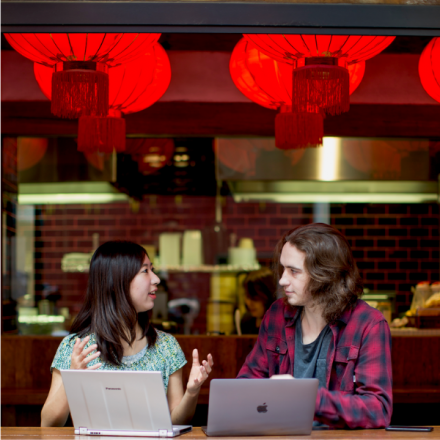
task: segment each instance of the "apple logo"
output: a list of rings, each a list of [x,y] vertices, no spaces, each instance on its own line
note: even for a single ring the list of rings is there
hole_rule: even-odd
[[[266,403],[262,403],[264,404],[257,407],[258,414],[259,413],[266,413],[267,411],[267,407]]]

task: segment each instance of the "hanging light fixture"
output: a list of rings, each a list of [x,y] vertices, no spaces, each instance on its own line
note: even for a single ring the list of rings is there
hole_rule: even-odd
[[[292,73],[294,69],[293,63],[279,62],[263,53],[257,46],[243,38],[235,47],[230,60],[230,71],[232,79],[239,90],[251,100],[262,106],[280,111],[275,118],[275,136],[276,146],[281,149],[305,148],[305,147],[322,145],[322,138],[324,134],[323,125],[323,113],[318,106],[308,106],[306,110],[300,112],[292,110]],[[349,65],[349,94],[353,93],[359,85],[365,72],[365,62]]]
[[[42,33],[38,34],[30,33],[5,34],[6,39],[17,52],[35,62],[53,69],[53,78],[51,88],[52,103],[51,110],[55,116],[72,119],[77,118],[81,115],[94,115],[105,116],[108,112],[109,87],[108,82],[108,68],[132,61],[142,54],[146,48],[157,41],[161,34],[115,33]]]
[[[297,112],[307,112],[312,108],[316,107],[326,114],[335,115],[349,110],[349,79],[348,66],[371,58],[381,52],[393,41],[395,37],[375,36],[306,35],[269,34],[245,34],[244,37],[255,45],[268,56],[282,62],[291,64],[294,68],[292,72],[292,111]]]
[[[78,138],[78,150],[85,152],[97,151],[111,153],[114,149],[118,152],[125,151],[125,120],[121,115],[140,111],[152,105],[164,94],[168,87],[171,79],[171,69],[168,57],[162,46],[158,43],[147,48],[141,56],[132,62],[109,69],[109,111],[107,116],[88,115],[79,117]],[[35,77],[42,91],[48,99],[51,99],[51,80],[52,70],[39,64],[35,63],[34,68]]]
[[[422,85],[425,90],[432,98],[438,102],[440,102],[440,38],[436,37],[431,40],[430,43],[426,46],[421,55],[419,61],[419,75]]]

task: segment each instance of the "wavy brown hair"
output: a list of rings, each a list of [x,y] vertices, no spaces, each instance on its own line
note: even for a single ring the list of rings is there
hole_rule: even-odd
[[[147,337],[148,348],[156,343],[157,334],[149,319],[148,312],[137,313],[130,296],[130,284],[141,268],[147,254],[144,248],[135,243],[127,241],[110,241],[100,246],[95,252],[91,260],[86,297],[82,307],[71,327],[71,333],[75,333],[81,338],[90,333],[94,333],[102,359],[114,365],[121,365],[123,354],[122,340],[132,345],[136,338],[136,323],[138,322],[143,332],[143,337]]]
[[[310,278],[306,288],[310,293],[316,305],[322,306],[323,316],[328,323],[334,323],[346,309],[353,308],[363,292],[363,285],[347,239],[336,229],[326,224],[320,223],[313,223],[297,227],[285,233],[276,246],[274,258],[275,271],[279,280],[282,276],[284,269],[280,262],[281,252],[287,242],[305,254],[304,266]]]

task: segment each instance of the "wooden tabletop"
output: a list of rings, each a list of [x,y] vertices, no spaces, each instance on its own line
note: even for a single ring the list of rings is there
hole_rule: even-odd
[[[372,430],[341,430],[313,431],[310,436],[305,436],[241,437],[220,437],[224,440],[227,439],[231,440],[242,439],[248,440],[257,439],[292,439],[296,440],[307,439],[324,439],[328,440],[351,439],[390,439],[397,440],[420,439],[440,440],[440,426],[436,426],[433,431],[428,433],[412,432],[390,432],[382,429]],[[83,436],[75,435],[73,428],[48,428],[26,427],[3,427],[1,430],[1,438],[5,440],[36,440],[40,439],[49,440],[69,440],[73,439],[78,440],[96,440],[98,436]],[[197,440],[208,439],[199,427],[195,427],[192,432],[183,435],[177,438],[183,440]],[[118,437],[102,436],[102,440],[112,439],[119,440],[127,439],[132,440],[140,437]],[[208,437],[213,440],[216,437]]]

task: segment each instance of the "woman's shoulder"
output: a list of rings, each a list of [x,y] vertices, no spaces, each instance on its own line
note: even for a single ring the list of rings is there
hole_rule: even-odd
[[[63,338],[58,348],[51,366],[51,371],[53,368],[62,369],[70,369],[70,361],[73,349],[75,342],[78,337],[77,333],[73,333]],[[95,334],[90,334],[91,338],[87,345],[93,344],[95,341]],[[83,339],[86,335],[85,335],[80,338]]]
[[[157,334],[157,338],[155,346],[160,350],[174,349],[179,348],[180,350],[180,346],[175,336],[160,330],[156,330]]]
[[[75,342],[76,338],[76,334],[71,334],[63,338],[58,348],[53,361],[51,365],[51,372],[53,368],[59,369],[58,370],[70,368],[70,360]]]
[[[71,333],[73,334],[68,335],[62,339],[58,350],[72,350],[76,340],[79,336],[75,333]],[[87,345],[93,344],[95,340],[95,335],[93,333],[81,336],[81,340],[82,339],[87,336],[90,335],[90,340]]]
[[[161,344],[168,343],[177,343],[177,339],[171,334],[165,332],[161,330],[157,330],[156,328],[157,338],[156,344],[161,343]]]
[[[158,359],[165,360],[165,363],[171,374],[184,366],[187,362],[184,354],[175,336],[160,330],[156,330],[157,334],[157,338],[156,343],[154,347],[154,351],[150,352],[152,356]]]
[[[73,347],[74,344],[77,337],[78,336],[74,333],[72,334],[70,334],[63,338],[61,342],[59,347],[65,347],[65,348],[69,347]]]

